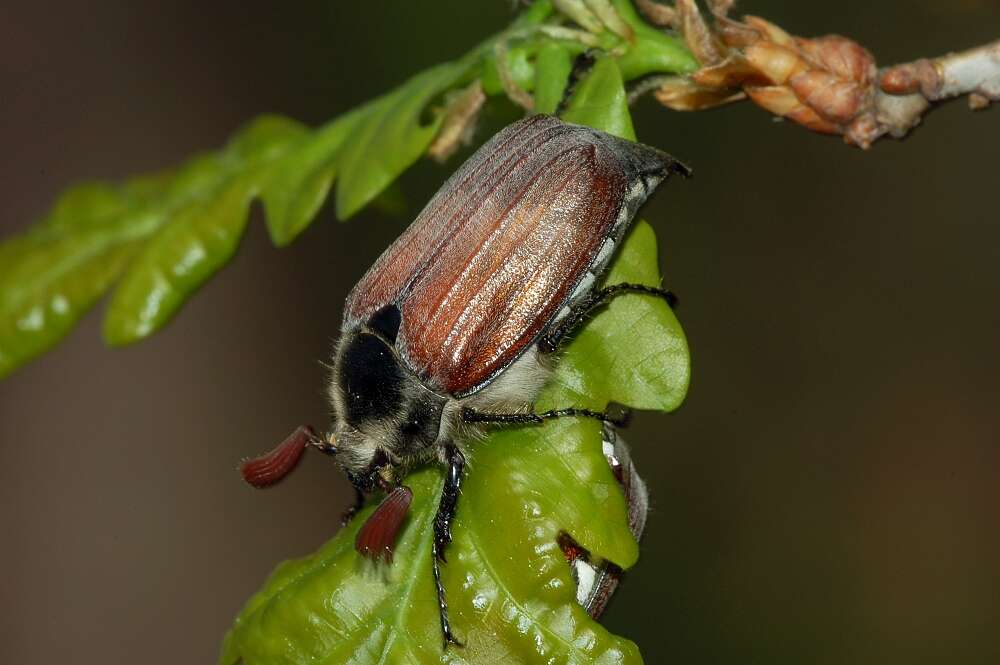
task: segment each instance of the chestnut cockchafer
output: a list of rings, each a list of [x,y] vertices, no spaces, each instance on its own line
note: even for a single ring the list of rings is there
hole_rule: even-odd
[[[663,289],[630,283],[596,288],[637,211],[657,185],[672,173],[689,174],[687,168],[660,150],[549,116],[536,115],[507,126],[479,149],[447,181],[408,228],[372,266],[347,296],[341,335],[335,351],[329,393],[335,421],[332,433],[324,439],[302,426],[272,452],[241,465],[245,480],[258,488],[275,483],[292,470],[309,445],[335,457],[356,489],[358,504],[344,515],[348,520],[371,490],[383,490],[387,495],[357,534],[356,549],[368,557],[391,559],[394,540],[409,508],[413,493],[399,482],[409,468],[435,460],[447,469],[434,528],[432,562],[445,644],[459,644],[450,627],[440,572],[456,512],[465,463],[463,429],[493,425],[536,423],[568,415],[610,420],[606,414],[572,406],[537,414],[531,408],[551,370],[556,350],[593,311],[621,292],[656,294],[673,306],[673,294]]]

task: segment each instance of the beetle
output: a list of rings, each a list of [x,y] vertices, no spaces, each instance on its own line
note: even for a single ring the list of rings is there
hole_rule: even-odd
[[[272,452],[245,462],[240,469],[248,483],[263,488],[285,477],[309,446],[335,457],[357,491],[355,506],[345,514],[345,523],[374,489],[387,495],[357,534],[356,549],[370,558],[391,560],[394,541],[413,495],[400,481],[408,469],[434,460],[445,467],[445,480],[435,521],[431,556],[444,644],[460,644],[451,631],[440,570],[449,543],[465,466],[466,429],[487,425],[539,423],[552,418],[575,416],[611,420],[607,414],[572,407],[535,414],[531,407],[552,369],[555,354],[566,339],[595,310],[620,293],[637,292],[662,297],[673,307],[674,295],[666,290],[634,283],[596,288],[636,213],[656,186],[671,174],[690,175],[688,168],[662,151],[547,115],[535,115],[511,124],[492,137],[451,176],[402,235],[377,260],[347,296],[340,338],[335,348],[329,392],[334,421],[333,433],[322,439],[311,428],[301,427]]]

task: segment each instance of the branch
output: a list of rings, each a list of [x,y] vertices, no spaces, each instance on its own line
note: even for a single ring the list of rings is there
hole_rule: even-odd
[[[842,135],[847,143],[866,149],[881,136],[905,137],[934,103],[966,95],[973,110],[983,109],[1000,99],[1000,40],[959,53],[878,69],[870,52],[851,39],[837,35],[808,38],[794,37],[773,23],[751,15],[738,22],[727,17],[731,2],[709,2],[714,19],[710,25],[692,0],[677,0],[673,9],[645,0],[636,3],[649,22],[679,31],[702,67],[689,75],[648,80],[632,91],[631,100],[651,90],[659,102],[673,110],[698,110],[747,98],[769,111],[818,132]]]
[[[1000,39],[989,44],[958,53],[954,53],[932,59],[924,59],[887,68],[880,77],[880,85],[884,92],[896,95],[919,94],[930,102],[942,100],[968,94],[970,107],[974,110],[984,108],[992,101],[1000,101]]]

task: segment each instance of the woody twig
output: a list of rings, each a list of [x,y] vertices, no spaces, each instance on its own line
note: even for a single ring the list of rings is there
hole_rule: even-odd
[[[842,135],[846,142],[866,149],[882,136],[905,137],[934,103],[966,95],[971,109],[981,109],[1000,99],[1000,40],[961,52],[878,69],[872,55],[856,41],[837,35],[808,38],[795,37],[767,20],[749,15],[739,22],[728,17],[732,2],[721,0],[708,3],[713,18],[709,23],[692,0],[677,0],[672,8],[647,0],[637,0],[637,6],[650,22],[679,31],[702,66],[689,76],[648,81],[636,89],[633,96],[651,91],[659,102],[674,110],[697,110],[747,98],[772,113],[818,132]]]

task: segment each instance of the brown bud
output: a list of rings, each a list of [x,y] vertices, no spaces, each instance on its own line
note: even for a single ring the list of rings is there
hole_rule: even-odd
[[[706,4],[707,4],[711,13],[718,17],[725,17],[735,3],[735,0],[706,0]]]
[[[706,87],[681,77],[675,77],[662,83],[653,93],[654,97],[663,105],[673,110],[684,111],[690,111],[706,109],[736,101],[745,97],[744,93],[730,88],[716,88]]]
[[[831,35],[813,39],[798,39],[797,44],[801,53],[816,66],[825,70],[839,78],[866,84],[874,78],[875,70],[875,62],[873,56],[856,42],[838,35]]]
[[[674,7],[667,5],[658,3],[653,0],[635,0],[635,6],[645,18],[655,25],[662,27],[675,27],[677,16]]]
[[[773,84],[784,84],[794,75],[806,70],[808,64],[798,56],[795,50],[767,41],[761,41],[746,47],[744,53],[746,60]]]
[[[749,87],[747,92],[752,101],[770,112],[780,116],[785,116],[800,107],[801,103],[791,90],[785,86]]]
[[[712,88],[734,88],[743,85],[770,85],[770,80],[742,56],[738,54],[734,54],[718,65],[705,67],[691,74],[691,80],[703,87]]]
[[[988,107],[992,100],[984,94],[978,92],[974,92],[969,95],[968,102],[970,110],[982,110]]]
[[[876,107],[876,93],[883,95],[874,84],[877,73],[874,57],[857,42],[835,34],[808,39],[792,36],[778,26],[760,17],[748,16],[741,22],[726,18],[727,1],[721,0],[711,6],[725,6],[715,17],[713,29],[705,29],[692,0],[678,0],[675,4],[686,41],[704,66],[689,77],[691,86],[672,83],[657,90],[657,99],[671,108],[703,108],[711,100],[718,103],[732,98],[728,94],[740,88],[757,104],[774,114],[798,123],[814,131],[844,135],[847,141],[865,147],[888,129]],[[929,75],[923,71],[890,71],[881,84],[902,90],[925,85]],[[710,51],[714,46],[722,56],[715,61]]]
[[[715,29],[724,44],[733,49],[739,49],[761,40],[762,38],[761,34],[757,31],[743,23],[722,17],[716,17],[715,25]]]
[[[751,28],[755,30],[761,35],[763,39],[778,45],[792,47],[796,46],[794,38],[778,26],[762,18],[749,15],[744,18],[745,23]]]
[[[881,75],[880,86],[885,92],[898,95],[911,94],[919,91],[919,81],[912,63],[907,64],[894,67],[888,69]]]
[[[472,136],[479,113],[486,100],[486,96],[482,89],[481,82],[477,79],[468,86],[450,97],[447,104],[443,121],[437,135],[427,151],[429,156],[439,162],[443,162],[463,145],[471,140]]]
[[[921,59],[916,61],[888,68],[882,74],[880,80],[880,86],[884,92],[896,95],[902,95],[920,92],[929,98],[934,98],[937,90],[940,86],[940,76],[937,70],[929,60]]]
[[[838,134],[842,131],[840,126],[822,117],[812,108],[803,104],[798,107],[786,115],[785,117],[813,131],[830,134]]]
[[[844,133],[848,125],[871,107],[872,83],[876,71],[874,59],[868,51],[852,40],[836,35],[807,39],[793,37],[774,24],[756,17],[746,17],[746,25],[762,37],[742,48],[748,63],[767,79],[770,86],[756,90],[749,77],[742,82],[751,98],[766,109],[816,131],[827,133]]]
[[[713,65],[722,61],[723,55],[714,35],[702,16],[693,0],[678,0],[674,3],[677,14],[678,27],[687,45],[700,63],[704,65]]]
[[[858,114],[866,100],[866,89],[851,81],[842,79],[828,72],[820,70],[811,70],[794,76],[789,83],[796,96],[820,115],[837,124],[847,124]]]

